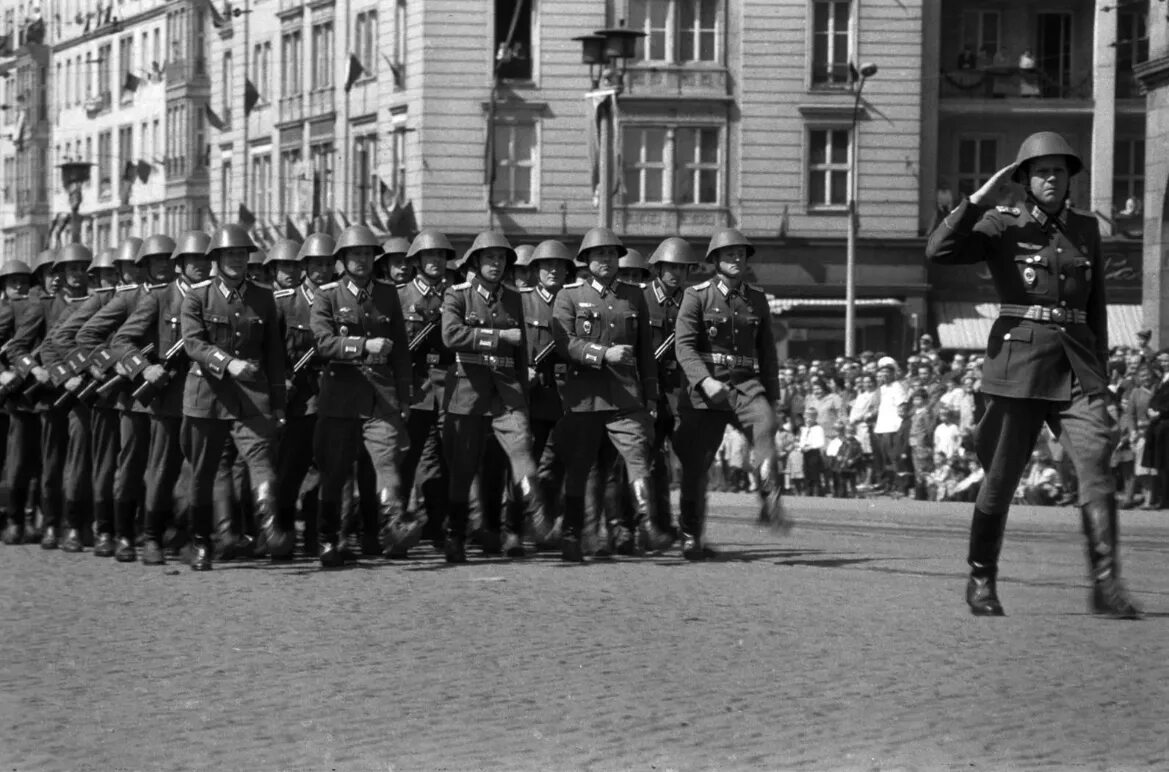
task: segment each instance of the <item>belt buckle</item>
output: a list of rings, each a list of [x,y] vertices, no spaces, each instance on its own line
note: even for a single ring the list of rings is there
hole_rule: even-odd
[[[426,355],[426,360],[428,364],[434,365],[439,363],[440,359],[439,354],[435,353],[430,353]]]
[[[1066,309],[1062,307],[1051,308],[1050,317],[1052,321],[1058,324],[1064,324],[1067,320],[1068,315]]]

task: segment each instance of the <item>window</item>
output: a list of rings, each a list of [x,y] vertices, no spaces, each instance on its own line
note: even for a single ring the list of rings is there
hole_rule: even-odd
[[[6,156],[3,160],[3,202],[8,203],[13,202],[13,194],[16,183],[15,172],[15,158]],[[6,253],[11,255],[11,252]]]
[[[232,176],[232,161],[229,159],[223,159],[221,163],[220,187],[221,205],[221,222],[235,222],[235,214],[230,211],[231,186]]]
[[[682,63],[695,62],[718,62],[722,60],[721,43],[721,22],[722,0],[629,0],[630,28],[647,34],[638,43],[636,58],[642,61]]]
[[[311,87],[314,91],[331,87],[334,63],[332,59],[333,41],[333,22],[318,23],[312,27],[312,42]]]
[[[194,141],[192,146],[195,157],[192,169],[198,169],[209,165],[209,151],[206,142],[206,122],[204,110],[196,109],[192,111]]]
[[[355,54],[365,71],[362,79],[376,77],[377,67],[377,10],[369,10],[357,14],[355,20],[354,38],[355,48]]]
[[[1001,19],[1000,12],[996,10],[971,10],[962,12],[962,23],[961,34],[963,47],[976,55],[977,61],[984,65],[991,64],[1000,47],[1001,33]]]
[[[302,154],[300,148],[289,148],[282,151],[280,157],[280,208],[283,213],[290,214],[299,211],[301,202],[298,196],[302,183]]]
[[[128,91],[124,87],[127,76],[131,71],[133,67],[132,56],[132,36],[125,36],[120,40],[119,49],[119,70],[117,74],[119,81],[117,88],[123,100],[127,100],[132,99],[133,92]]]
[[[404,125],[396,125],[390,134],[392,180],[384,180],[397,201],[401,202],[406,200],[406,140],[407,132]],[[389,208],[392,202],[382,201],[384,207]]]
[[[138,69],[144,73],[152,72],[149,60],[149,31],[144,30],[141,35],[139,51],[139,56]]]
[[[1145,156],[1144,140],[1135,138],[1117,138],[1114,145],[1113,172],[1113,208],[1127,215],[1134,215],[1140,212],[1143,207]]]
[[[128,125],[119,128],[118,133],[119,152],[118,161],[118,168],[120,178],[124,172],[126,165],[133,161],[133,127]]]
[[[531,0],[495,0],[495,61],[499,77],[516,80],[532,80],[532,33]]]
[[[287,33],[282,36],[282,95],[286,97],[302,94],[301,65],[301,59],[302,39],[300,30],[292,33]]]
[[[194,31],[194,38],[192,46],[193,74],[200,77],[206,73],[206,60],[208,52],[208,43],[206,33],[206,11],[200,6],[195,6],[193,23]]]
[[[231,86],[233,73],[232,52],[229,50],[224,52],[222,62],[221,78],[222,94],[224,99],[222,119],[225,125],[230,125],[232,116],[230,96],[235,93]]]
[[[405,65],[407,50],[407,33],[406,0],[397,0],[394,7],[395,18],[394,25],[394,34],[392,50],[392,60],[394,67],[393,73],[395,90],[401,90],[405,88]]]
[[[637,126],[625,128],[622,152],[624,195],[627,204],[718,205],[721,201],[721,130],[717,127],[692,127]]]
[[[333,147],[330,142],[314,144],[310,149],[310,162],[312,170],[312,214],[320,215],[332,208],[333,203],[332,194]]]
[[[252,75],[253,81],[259,91],[261,101],[267,101],[270,93],[270,84],[271,44],[268,40],[254,45],[253,52]]]
[[[1072,45],[1072,14],[1065,12],[1043,12],[1036,15],[1037,34],[1038,44],[1036,52],[1036,60],[1042,75],[1042,96],[1052,98],[1064,98],[1072,96],[1071,63],[1073,56]]]
[[[149,129],[150,125],[148,121],[143,121],[140,127],[140,141],[141,155],[142,159],[151,162],[153,157],[154,149],[150,142],[150,134]]]
[[[161,30],[156,27],[153,32],[153,43],[152,47],[153,59],[152,64],[157,68],[161,67],[163,54],[161,48]]]
[[[850,135],[849,129],[812,129],[808,135],[808,209],[837,209],[846,207],[848,202]]]
[[[270,194],[271,194],[271,156],[269,152],[252,156],[251,163],[252,171],[251,184],[252,198],[250,206],[256,217],[261,220],[271,216],[272,210]]]
[[[377,137],[376,132],[356,137],[354,143],[353,168],[353,180],[354,198],[351,204],[351,210],[356,220],[365,222],[369,215],[369,207],[378,191],[377,160]]]
[[[98,136],[98,157],[97,162],[99,187],[98,192],[99,198],[109,198],[112,189],[113,167],[115,161],[112,148],[112,132],[103,130]]]
[[[813,11],[812,85],[818,87],[843,87],[849,83],[850,34],[850,0],[813,0]]]
[[[112,45],[107,44],[100,47],[98,53],[97,72],[98,84],[97,95],[105,101],[111,92],[111,62],[113,53]]]
[[[495,128],[495,146],[496,168],[493,205],[500,206],[524,207],[537,205],[535,186],[535,171],[537,164],[537,124],[533,121],[497,122]]]
[[[1140,96],[1139,84],[1132,72],[1133,66],[1148,59],[1149,45],[1147,22],[1147,9],[1140,13],[1129,11],[1119,13],[1116,45],[1117,53],[1116,72],[1117,76],[1116,89],[1118,98],[1134,98]]]
[[[997,140],[993,138],[976,138],[960,138],[958,145],[958,192],[963,196],[968,196],[980,188],[998,170],[997,155]]]

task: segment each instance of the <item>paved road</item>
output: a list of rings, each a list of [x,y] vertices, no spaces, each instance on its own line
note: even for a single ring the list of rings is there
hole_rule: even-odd
[[[1169,769],[1169,513],[1126,513],[1126,572],[1149,619],[1112,623],[1086,614],[1085,565],[1073,510],[1018,508],[1012,513],[1001,582],[1006,619],[974,619],[963,604],[966,507],[889,501],[790,500],[798,528],[784,538],[752,525],[747,496],[719,495],[710,537],[725,550],[717,563],[688,564],[674,556],[570,566],[544,555],[524,562],[482,561],[451,568],[429,553],[405,563],[370,561],[347,571],[322,573],[311,564],[232,563],[200,576],[182,566],[146,567],[22,547],[0,547],[0,770],[233,769],[353,770],[1032,769]]]

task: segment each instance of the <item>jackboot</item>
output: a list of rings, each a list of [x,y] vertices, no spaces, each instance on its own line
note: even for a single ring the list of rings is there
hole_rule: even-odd
[[[24,531],[22,518],[14,517],[9,518],[7,510],[0,510],[0,524],[3,524],[3,543],[7,545],[21,545],[24,541]]]
[[[216,535],[214,551],[214,559],[218,561],[228,561],[236,557],[239,540],[234,524],[235,516],[235,509],[233,501],[229,498],[216,495],[212,508],[214,515],[215,531]]]
[[[578,563],[583,562],[583,554],[581,542],[581,534],[584,524],[585,506],[583,497],[565,496],[564,501],[564,512],[561,536],[561,560]]]
[[[408,550],[417,545],[422,536],[424,521],[408,517],[398,492],[391,488],[384,488],[378,492],[379,542],[384,554],[388,557],[403,558],[408,557]]]
[[[93,555],[97,557],[112,557],[115,553],[115,548],[113,536],[109,533],[100,533],[97,538],[93,550]]]
[[[68,528],[60,545],[60,549],[64,552],[71,553],[78,553],[82,551],[83,547],[81,535],[80,531],[75,528]],[[45,529],[47,534],[49,529]]]
[[[305,494],[302,499],[300,515],[303,522],[302,543],[303,552],[304,556],[316,557],[319,549],[318,526],[317,512],[318,508],[318,499],[315,491]]]
[[[966,590],[966,602],[975,616],[1004,616],[1004,611],[998,597],[996,584],[998,563],[1007,517],[1006,513],[996,514],[983,512],[976,507],[972,518],[969,543],[968,561],[971,571]]]
[[[135,542],[136,529],[137,505],[136,501],[120,501],[113,504],[113,532],[116,537],[126,539],[131,543]]]
[[[137,561],[137,553],[136,548],[133,542],[124,538],[119,538],[114,552],[114,556],[117,562],[130,563]],[[95,546],[95,554],[97,554],[97,550]]]
[[[257,486],[254,493],[254,511],[257,524],[257,554],[268,554],[272,561],[282,561],[291,559],[295,546],[295,530],[289,527],[290,518],[287,512],[281,513],[277,511],[276,502],[271,483],[265,480]]]
[[[544,495],[545,487],[536,476],[528,476],[519,481],[519,489],[522,499],[522,508],[519,515],[526,518],[533,543],[539,543],[546,540],[554,524],[548,516],[548,505]],[[520,520],[516,532],[522,540],[524,522]]]
[[[342,552],[338,543],[338,539],[341,525],[341,502],[319,501],[317,508],[317,528],[319,543],[318,557],[322,568],[336,568],[342,566],[347,559]]]
[[[1092,613],[1118,619],[1139,619],[1141,615],[1131,598],[1120,577],[1120,563],[1118,553],[1118,523],[1115,499],[1110,496],[1107,500],[1090,502],[1081,507],[1082,524],[1086,542],[1086,548],[1093,588],[1090,598],[1090,609]]]
[[[194,539],[190,566],[193,571],[202,572],[212,570],[212,550],[208,538],[199,536]]]
[[[703,523],[697,501],[682,499],[679,503],[679,526],[682,542],[682,555],[686,560],[695,561],[705,560],[702,541]]]
[[[465,546],[467,526],[469,515],[469,502],[448,502],[446,534],[444,548],[445,559],[447,563],[457,564],[466,563],[467,559]]]
[[[661,552],[670,548],[673,543],[672,535],[659,529],[657,514],[657,502],[653,495],[649,477],[632,480],[632,490],[637,522],[637,541],[634,553],[646,551]]]

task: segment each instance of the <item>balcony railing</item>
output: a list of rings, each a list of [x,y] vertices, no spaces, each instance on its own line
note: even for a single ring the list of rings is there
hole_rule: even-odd
[[[716,206],[704,207],[679,206],[671,204],[651,205],[616,207],[617,225],[624,233],[643,235],[654,234],[666,232],[692,236],[700,236],[716,228],[725,227],[731,223],[728,209]]]
[[[309,95],[309,102],[308,113],[310,117],[326,114],[334,110],[334,90],[331,86],[312,91]]]
[[[1072,80],[1062,81],[1036,69],[1025,69],[1009,66],[990,66],[979,68],[943,71],[940,83],[941,97],[947,99],[985,99],[1008,98],[1061,99],[1088,99],[1092,98],[1091,75],[1086,76],[1078,82]]]
[[[728,94],[728,78],[726,69],[695,66],[662,66],[634,65],[628,71],[626,77],[626,96],[638,97],[695,98],[726,98]]]
[[[279,105],[278,122],[284,123],[304,120],[304,93],[289,96],[281,97],[279,101]]]
[[[110,91],[104,91],[96,96],[92,97],[85,102],[85,109],[87,113],[91,117],[110,110],[112,96]]]

